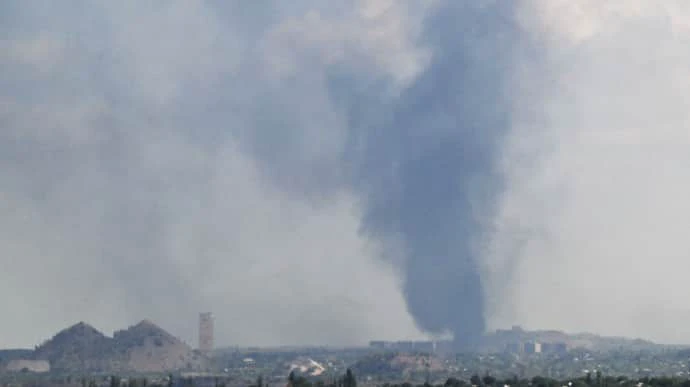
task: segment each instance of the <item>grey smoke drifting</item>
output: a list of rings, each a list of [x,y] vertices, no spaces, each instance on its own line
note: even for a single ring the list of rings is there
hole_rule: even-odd
[[[523,92],[503,154],[506,188],[500,199],[495,231],[490,237],[484,278],[492,299],[501,301],[489,305],[489,326],[495,327],[518,322],[530,327],[557,328],[644,337],[665,342],[688,342],[690,338],[687,322],[690,317],[686,281],[681,278],[688,268],[687,220],[688,216],[690,128],[688,74],[690,59],[686,46],[690,35],[690,4],[682,1],[543,1],[523,2],[520,17],[536,44],[545,48],[537,66],[523,67],[518,78]],[[496,284],[508,281],[503,290]]]
[[[416,337],[419,329],[436,334],[452,332],[461,343],[470,343],[484,331],[483,295],[475,242],[491,211],[497,141],[507,130],[511,119],[507,94],[513,45],[512,6],[490,4],[475,6],[370,0],[343,2],[339,8],[317,2],[264,2],[246,7],[234,2],[172,2],[158,8],[136,2],[112,3],[75,2],[37,7],[15,2],[4,4],[4,34],[2,134],[5,264],[5,290],[21,293],[23,302],[12,302],[13,326],[37,319],[44,321],[39,333],[25,332],[25,339],[37,340],[70,320],[87,319],[107,330],[147,315],[191,339],[196,311],[210,309],[218,314],[221,339],[229,343],[360,342],[376,337]]]
[[[376,258],[382,245],[359,234],[361,211],[356,194],[346,187],[341,159],[348,118],[329,100],[325,74],[329,61],[374,78],[389,78],[401,84],[417,70],[417,48],[407,44],[406,10],[395,6],[383,15],[376,2],[344,4],[346,14],[315,2],[264,2],[249,6],[234,2],[170,2],[156,7],[138,2],[45,2],[41,4],[17,1],[2,3],[0,66],[0,195],[1,281],[4,327],[16,334],[6,336],[1,346],[31,346],[71,323],[83,319],[108,332],[148,317],[193,343],[197,312],[211,309],[217,315],[219,344],[362,343],[372,337],[420,337],[401,295],[395,267]],[[385,36],[368,38],[370,30],[383,26]]]
[[[371,338],[412,338],[452,331],[460,344],[471,344],[486,329],[513,324],[630,334],[679,340],[690,335],[665,336],[654,316],[662,312],[678,321],[685,314],[681,273],[687,172],[687,57],[684,50],[689,8],[681,3],[558,1],[493,2],[350,0],[335,3],[318,1],[179,1],[154,6],[137,1],[3,2],[0,9],[0,285],[5,326],[17,333],[0,345],[33,345],[68,324],[84,319],[109,332],[147,316],[186,339],[193,340],[196,312],[214,310],[222,344],[361,343]],[[575,314],[552,313],[568,304]],[[614,304],[620,315],[605,314]]]

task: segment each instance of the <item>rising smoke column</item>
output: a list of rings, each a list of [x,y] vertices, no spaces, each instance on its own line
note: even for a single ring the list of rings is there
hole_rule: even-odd
[[[420,46],[430,49],[432,57],[423,71],[402,87],[390,75],[379,72],[362,73],[347,61],[315,67],[311,56],[295,58],[287,54],[287,61],[308,70],[279,79],[278,86],[258,90],[246,107],[248,128],[238,134],[246,150],[258,160],[269,182],[294,195],[318,203],[331,200],[338,188],[354,189],[363,204],[362,232],[385,246],[383,255],[399,267],[403,277],[403,292],[408,307],[420,328],[433,334],[452,333],[460,345],[473,344],[484,331],[485,299],[481,277],[480,242],[487,219],[491,218],[495,195],[501,184],[495,168],[500,145],[511,124],[512,103],[510,99],[514,57],[520,43],[513,3],[489,1],[474,5],[446,0],[436,5],[424,21]],[[321,98],[293,100],[286,91],[296,86],[318,89]],[[365,53],[356,50],[347,54],[355,58]],[[287,30],[282,33],[288,37],[296,31]],[[312,56],[324,55],[319,49]]]
[[[364,161],[360,166],[358,184],[364,195],[367,209],[363,229],[373,235],[397,239],[402,247],[404,274],[404,293],[409,309],[422,329],[435,334],[451,332],[460,346],[475,343],[484,331],[485,304],[479,258],[481,247],[477,242],[492,212],[494,196],[500,186],[495,170],[498,147],[511,122],[511,104],[507,96],[510,90],[512,61],[518,42],[511,2],[490,2],[472,6],[465,2],[445,2],[427,21],[426,42],[433,47],[433,58],[430,65],[393,105],[389,122],[377,127],[364,127],[361,134],[365,139]]]

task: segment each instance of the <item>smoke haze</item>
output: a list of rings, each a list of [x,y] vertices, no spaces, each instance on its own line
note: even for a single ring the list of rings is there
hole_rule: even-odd
[[[470,343],[486,329],[518,323],[531,327],[632,335],[667,341],[690,341],[683,279],[690,170],[688,112],[690,5],[677,1],[556,1],[486,2],[362,0],[322,1],[170,1],[163,6],[133,1],[6,2],[0,5],[0,286],[4,328],[17,334],[3,336],[0,346],[32,346],[74,321],[84,320],[108,332],[147,317],[194,344],[197,312],[214,311],[219,344],[359,344],[373,338],[395,339],[453,332],[460,343]]]
[[[519,16],[538,46],[547,48],[537,64],[520,70],[521,96],[503,158],[507,189],[502,195],[487,258],[487,281],[510,281],[504,290],[487,282],[487,288],[495,292],[488,326],[518,322],[533,328],[557,327],[573,331],[589,331],[649,338],[664,342],[689,342],[690,305],[686,299],[687,287],[682,277],[688,266],[686,232],[690,206],[687,199],[690,189],[690,124],[688,87],[690,60],[686,47],[690,34],[690,6],[686,2],[616,1],[548,1],[524,2]]]
[[[342,158],[348,119],[329,98],[326,72],[330,62],[395,85],[413,75],[418,55],[401,24],[407,10],[394,5],[382,16],[377,2],[343,4],[344,15],[310,1],[294,2],[285,10],[279,2],[254,2],[248,7],[236,2],[175,1],[156,7],[138,2],[46,2],[40,3],[3,2],[0,116],[1,198],[3,327],[17,334],[3,336],[2,346],[31,346],[80,319],[108,332],[148,317],[195,345],[196,316],[199,311],[214,310],[218,322],[218,344],[362,343],[371,337],[420,337],[400,292],[399,270],[377,258],[384,246],[359,234],[362,213],[357,196],[347,187]],[[381,38],[369,33],[383,27]]]

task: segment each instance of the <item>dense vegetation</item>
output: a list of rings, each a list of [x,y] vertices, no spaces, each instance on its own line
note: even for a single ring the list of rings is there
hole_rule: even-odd
[[[507,379],[498,379],[490,375],[479,376],[474,374],[469,380],[463,380],[454,378],[450,378],[443,384],[434,385],[427,383],[415,385],[419,387],[503,387],[507,386],[512,387],[612,387],[616,386],[623,387],[690,387],[690,379],[674,377],[643,378],[637,379],[631,379],[624,377],[602,376],[599,372],[594,376],[588,374],[584,377],[575,379],[559,380],[538,376],[528,379],[519,379],[515,377]],[[412,384],[406,383],[400,384],[383,384],[384,387],[414,387]]]
[[[559,380],[541,376],[529,378],[497,378],[488,373],[483,375],[474,374],[467,379],[451,377],[441,383],[432,383],[428,381],[421,383],[402,382],[398,383],[380,383],[368,381],[359,384],[359,386],[378,387],[690,387],[690,379],[682,377],[656,377],[628,378],[624,376],[607,376],[597,373],[587,373],[584,377]],[[252,383],[242,384],[229,379],[204,377],[198,378],[189,377],[185,378],[170,376],[157,378],[135,377],[126,378],[118,376],[73,378],[69,377],[62,378],[52,377],[48,378],[29,374],[18,374],[10,380],[6,379],[1,383],[3,387],[15,386],[30,387],[48,386],[73,387],[272,387],[260,376]],[[358,382],[352,369],[348,369],[343,376],[335,378],[319,377],[309,377],[292,372],[288,376],[278,387],[359,387]]]

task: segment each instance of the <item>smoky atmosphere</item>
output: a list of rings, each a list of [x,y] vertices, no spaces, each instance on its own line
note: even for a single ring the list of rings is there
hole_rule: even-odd
[[[488,331],[513,326],[644,338],[662,343],[690,343],[690,303],[688,297],[690,190],[690,3],[684,0],[536,0],[492,1],[422,0],[88,1],[8,0],[0,3],[0,301],[3,332],[0,348],[32,348],[65,327],[84,320],[108,334],[147,318],[189,343],[196,342],[199,312],[214,311],[216,345],[361,345],[373,340],[419,340],[451,336],[459,347],[471,347]]]

